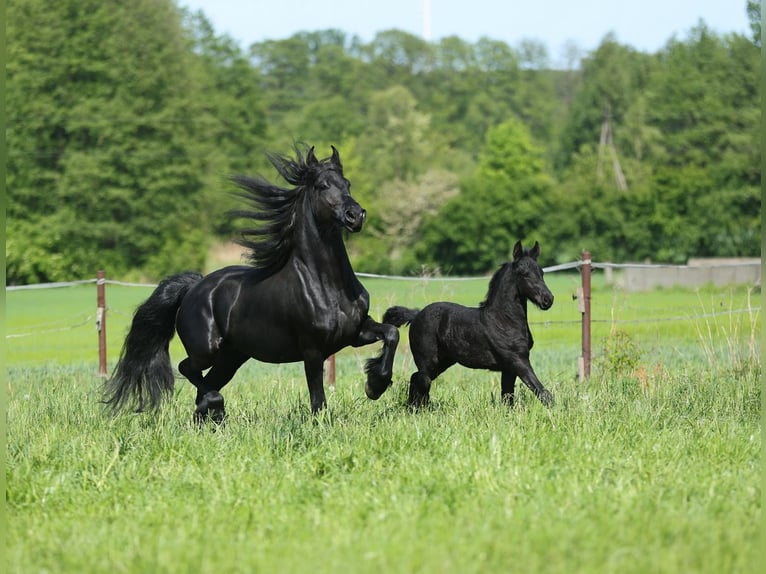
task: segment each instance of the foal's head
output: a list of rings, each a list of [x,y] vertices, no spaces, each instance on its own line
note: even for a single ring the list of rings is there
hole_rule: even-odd
[[[512,270],[515,277],[520,293],[541,309],[547,311],[552,305],[555,298],[545,283],[543,277],[543,271],[537,261],[540,251],[540,247],[537,241],[532,248],[524,248],[519,240],[513,248]]]

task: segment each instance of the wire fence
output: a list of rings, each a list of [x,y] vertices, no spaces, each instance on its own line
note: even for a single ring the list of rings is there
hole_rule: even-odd
[[[590,311],[587,318],[589,330],[591,325],[612,328],[627,325],[644,325],[689,322],[703,323],[707,321],[717,321],[719,317],[734,317],[748,314],[752,322],[761,311],[761,306],[752,305],[748,297],[747,306],[734,308],[706,309],[701,304],[694,308],[679,306],[656,308],[623,303],[620,309],[627,316],[615,316],[610,303],[602,299],[595,302],[595,317]],[[5,335],[6,340],[20,339],[89,328],[95,324],[99,330],[104,311],[126,318],[132,317],[134,309],[123,309],[107,304],[103,310],[97,309],[95,314],[90,310],[84,310],[68,317],[31,325]],[[575,270],[582,273],[584,264],[594,269],[686,269],[691,267],[682,265],[591,262],[589,256],[587,261],[581,260],[543,268],[546,273],[553,273]],[[565,318],[530,320],[529,324],[543,330],[556,331],[561,338],[558,342],[549,339],[550,344],[573,345],[573,328],[584,325],[585,317],[573,310],[571,319]],[[129,282],[94,278],[83,280],[6,287],[6,292],[64,288],[95,284],[134,288],[155,288],[156,283]],[[441,282],[488,281],[488,276],[463,277],[421,276],[400,276],[365,273],[356,273],[359,278],[383,279],[396,281]],[[736,263],[724,263],[719,267],[737,267]],[[573,299],[585,296],[579,289]],[[589,291],[587,297],[593,298]]]

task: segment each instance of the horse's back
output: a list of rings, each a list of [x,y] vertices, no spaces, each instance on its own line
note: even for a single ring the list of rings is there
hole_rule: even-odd
[[[189,354],[206,355],[214,354],[223,346],[229,346],[246,355],[264,362],[281,363],[303,360],[305,351],[310,348],[329,355],[346,346],[357,337],[361,323],[367,316],[369,296],[361,285],[352,290],[357,299],[350,300],[343,289],[330,289],[324,284],[307,288],[308,283],[297,277],[293,268],[286,266],[280,272],[269,274],[251,266],[231,266],[216,271],[208,275],[189,292],[179,311],[176,328]]]
[[[494,345],[482,320],[480,308],[468,307],[450,302],[437,302],[424,307],[420,314],[413,320],[410,330],[410,345],[419,368],[434,364],[439,372],[449,365],[457,363],[470,368],[485,368],[496,371],[499,367]]]
[[[442,340],[446,342],[455,337],[466,334],[475,328],[479,320],[479,314],[478,309],[464,306],[453,302],[435,302],[424,307],[411,323],[410,338],[415,339],[432,338]]]

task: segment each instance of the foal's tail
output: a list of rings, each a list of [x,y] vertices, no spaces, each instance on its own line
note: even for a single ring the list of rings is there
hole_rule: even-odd
[[[419,309],[415,309],[398,306],[392,306],[383,314],[382,322],[388,324],[398,327],[400,327],[405,324],[409,324],[416,316],[420,311]]]
[[[119,360],[111,377],[105,384],[103,401],[114,413],[134,403],[138,413],[147,407],[152,410],[156,409],[164,398],[171,393],[174,385],[174,375],[169,356],[169,343],[174,335],[176,314],[183,298],[191,287],[203,277],[197,272],[185,272],[164,279],[146,301],[136,309],[129,332],[124,343]]]

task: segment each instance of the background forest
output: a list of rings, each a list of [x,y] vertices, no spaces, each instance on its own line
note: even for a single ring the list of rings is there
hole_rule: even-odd
[[[226,177],[239,172],[277,178],[264,153],[291,154],[294,142],[308,142],[324,157],[338,147],[355,197],[368,211],[368,225],[348,242],[355,269],[366,272],[484,274],[506,258],[516,239],[542,242],[544,264],[571,261],[586,247],[601,259],[684,263],[689,256],[759,256],[761,200],[760,1],[741,2],[751,21],[752,35],[717,35],[703,22],[654,53],[642,53],[607,36],[592,53],[580,53],[573,45],[567,66],[553,68],[545,46],[528,40],[515,47],[487,38],[471,44],[453,36],[432,43],[398,30],[382,31],[369,44],[336,29],[309,32],[244,48],[214,30],[204,14],[184,12],[173,0],[9,0],[7,4],[7,283],[14,284],[89,278],[101,267],[112,277],[159,278],[183,269],[203,269],[210,245],[236,236],[236,226],[225,215],[234,204]]]

